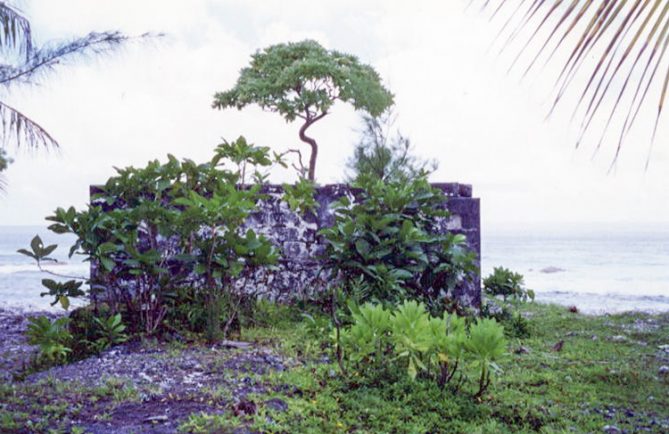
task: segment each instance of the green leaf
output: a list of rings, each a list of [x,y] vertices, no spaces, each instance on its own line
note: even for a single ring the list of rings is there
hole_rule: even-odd
[[[99,257],[100,261],[106,271],[111,272],[115,267],[115,262],[111,258],[105,257]]]
[[[358,253],[364,257],[369,253],[370,249],[370,245],[367,241],[363,239],[360,239],[355,242],[355,246]]]
[[[68,310],[69,306],[70,306],[70,302],[68,297],[63,295],[58,297],[58,300],[64,310]]]

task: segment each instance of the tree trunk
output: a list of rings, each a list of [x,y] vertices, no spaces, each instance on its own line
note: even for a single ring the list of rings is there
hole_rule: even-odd
[[[313,182],[315,181],[315,174],[316,162],[318,151],[318,146],[316,141],[312,138],[306,135],[306,131],[312,124],[315,120],[307,120],[302,126],[299,131],[299,136],[301,140],[311,146],[311,153],[309,162],[308,179]]]

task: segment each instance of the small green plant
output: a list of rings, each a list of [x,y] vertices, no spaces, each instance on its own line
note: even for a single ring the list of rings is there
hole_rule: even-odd
[[[480,368],[479,389],[475,396],[480,398],[490,385],[492,373],[502,372],[496,361],[503,356],[506,350],[507,343],[504,334],[503,328],[493,319],[479,319],[471,326],[469,338],[463,343],[468,352],[475,356],[474,363]]]
[[[283,184],[284,194],[282,199],[286,202],[292,211],[297,211],[303,214],[310,212],[315,212],[318,205],[317,201],[315,199],[315,186],[313,182],[305,178],[301,178],[293,185],[287,184]]]
[[[434,345],[434,336],[431,331],[430,324],[430,318],[425,309],[424,305],[418,303],[414,301],[405,301],[392,315],[391,328],[392,332],[391,337],[397,359],[406,359],[407,367],[406,371],[411,379],[415,379],[419,369],[425,371],[429,368],[423,361]]]
[[[45,316],[39,316],[30,318],[26,333],[28,340],[28,344],[39,346],[39,353],[37,357],[37,363],[52,364],[64,363],[71,352],[70,344],[73,337],[68,330],[69,318],[63,317],[53,320]]]
[[[516,273],[504,267],[495,267],[493,273],[483,280],[484,291],[489,295],[493,297],[501,296],[505,302],[509,299],[523,301],[534,300],[535,295],[533,290],[524,289],[524,278],[521,273]]]
[[[384,309],[382,305],[376,305],[368,303],[360,307],[350,304],[351,315],[353,322],[352,326],[343,332],[341,339],[342,343],[346,346],[349,361],[361,365],[368,365],[368,363],[372,363],[376,369],[380,369],[384,364],[385,355],[389,341],[389,332],[391,327],[390,312]]]
[[[94,320],[97,326],[96,334],[99,336],[93,343],[96,352],[101,352],[113,346],[127,341],[128,337],[125,333],[126,327],[122,322],[121,314],[117,314],[104,318],[95,317]]]
[[[529,301],[534,301],[535,297],[534,290],[524,288],[524,278],[520,273],[516,273],[503,267],[495,267],[493,273],[484,279],[483,284],[485,294],[491,299],[483,303],[482,311],[483,316],[495,319],[505,324],[507,335],[520,338],[528,337],[530,333],[529,323],[522,315],[520,311],[520,305]]]
[[[359,307],[351,306],[352,325],[341,330],[341,342],[344,364],[349,367],[341,371],[346,375],[349,370],[378,379],[397,368],[414,381],[421,378],[436,382],[442,389],[455,378],[460,378],[455,384],[456,391],[466,378],[460,368],[466,361],[480,368],[479,388],[475,396],[480,397],[490,385],[493,372],[501,371],[496,363],[505,353],[507,344],[504,335],[504,328],[493,320],[479,320],[467,331],[464,318],[446,313],[440,318],[430,316],[423,304],[412,301],[406,301],[393,311],[385,310],[382,305],[368,303]]]

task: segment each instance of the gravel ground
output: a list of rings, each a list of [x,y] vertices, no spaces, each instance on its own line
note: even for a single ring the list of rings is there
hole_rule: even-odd
[[[75,426],[89,433],[175,433],[178,427],[191,413],[212,413],[235,412],[237,408],[262,407],[282,408],[287,405],[281,400],[260,398],[269,391],[263,380],[263,375],[287,369],[296,362],[283,359],[268,349],[251,344],[225,341],[213,346],[169,344],[155,342],[131,342],[112,348],[95,357],[29,375],[20,381],[16,377],[29,362],[36,349],[27,344],[23,336],[29,317],[43,313],[0,310],[0,329],[4,335],[0,342],[0,379],[15,390],[16,404],[0,403],[0,407],[18,412],[34,411],[34,403],[42,401],[54,405],[54,398],[65,401],[64,420],[55,420],[54,424],[67,429]],[[89,390],[111,390],[109,397],[90,396]],[[22,427],[15,432],[36,432],[29,427]],[[68,385],[63,391],[62,384]],[[245,432],[241,426],[239,432]]]

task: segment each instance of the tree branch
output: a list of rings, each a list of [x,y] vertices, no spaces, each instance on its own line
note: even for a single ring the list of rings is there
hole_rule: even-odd
[[[312,118],[311,112],[307,109],[305,109],[306,116],[307,118],[305,123],[301,127],[299,131],[299,135],[300,139],[311,146],[311,154],[309,164],[308,179],[313,182],[315,181],[315,169],[318,151],[318,146],[316,140],[306,135],[306,130],[314,123],[321,119],[329,113],[327,111],[320,114]]]

